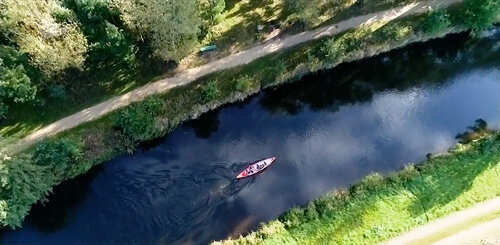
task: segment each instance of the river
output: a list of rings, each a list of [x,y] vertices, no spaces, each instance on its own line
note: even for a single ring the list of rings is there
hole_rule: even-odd
[[[456,142],[455,136],[474,124],[475,119],[484,119],[491,128],[500,128],[500,35],[492,32],[478,41],[469,40],[466,35],[454,35],[443,39],[415,45],[362,61],[342,65],[334,69],[309,75],[297,82],[266,90],[240,103],[229,105],[203,115],[199,119],[187,122],[167,136],[144,145],[136,154],[122,156],[95,168],[87,174],[57,186],[46,204],[37,204],[20,229],[13,231],[4,230],[0,235],[0,244],[203,244],[213,240],[243,234],[294,206],[304,204],[335,188],[347,187],[372,172],[388,173],[400,169],[409,162],[417,162],[425,159],[426,154],[445,151]],[[239,181],[233,179],[249,162],[269,156],[277,156],[278,161],[259,176]]]

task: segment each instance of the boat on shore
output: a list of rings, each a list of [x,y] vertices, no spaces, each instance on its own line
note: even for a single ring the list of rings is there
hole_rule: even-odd
[[[268,167],[277,160],[275,156],[257,161],[251,164],[237,175],[236,179],[241,179],[252,176],[261,172]]]

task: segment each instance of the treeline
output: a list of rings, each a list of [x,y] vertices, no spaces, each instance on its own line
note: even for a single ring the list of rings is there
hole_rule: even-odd
[[[55,0],[0,0],[0,120],[8,117],[8,108],[17,103],[39,103],[39,94],[63,94],[66,86],[72,82],[70,74],[108,69],[118,66],[133,69],[142,61],[147,60],[172,61],[177,62],[191,52],[208,33],[209,27],[214,24],[219,14],[224,10],[225,4],[223,0]]]

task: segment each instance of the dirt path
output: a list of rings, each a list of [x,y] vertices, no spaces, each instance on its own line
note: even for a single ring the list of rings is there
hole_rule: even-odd
[[[451,215],[437,220],[431,223],[418,228],[383,244],[387,245],[425,245],[429,244],[442,245],[460,245],[495,244],[500,244],[500,197],[492,200],[481,203],[465,210],[454,213]]]
[[[275,52],[289,48],[299,44],[337,34],[346,30],[374,22],[379,21],[390,21],[405,16],[417,13],[421,13],[433,9],[444,8],[454,3],[460,2],[463,0],[433,0],[416,3],[413,3],[405,6],[349,19],[344,21],[314,30],[269,41],[249,49],[209,63],[205,65],[183,71],[172,77],[167,78],[151,83],[120,96],[112,98],[48,125],[41,129],[29,135],[17,143],[7,147],[6,152],[15,153],[20,151],[44,138],[72,128],[84,123],[95,120],[117,109],[128,105],[133,102],[139,101],[150,95],[163,93],[175,87],[185,85],[211,73],[250,63],[258,58],[262,57]]]

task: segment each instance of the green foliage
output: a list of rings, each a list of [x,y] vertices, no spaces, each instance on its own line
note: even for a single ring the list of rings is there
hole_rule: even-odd
[[[240,77],[239,78],[235,80],[234,87],[235,90],[241,92],[247,92],[251,90],[253,82],[253,78],[247,75]]]
[[[444,31],[451,26],[451,22],[450,17],[445,11],[433,11],[428,15],[426,19],[422,25],[422,30],[424,33],[431,34],[435,34]]]
[[[5,103],[1,102],[0,103],[0,120],[2,119],[6,119],[7,117],[8,112],[9,108],[8,107]]]
[[[220,22],[220,17],[224,10],[226,5],[225,4],[225,0],[206,0],[202,6],[201,15],[203,19],[208,21],[210,26],[217,24]]]
[[[122,110],[113,117],[113,125],[134,142],[149,140],[159,136],[159,130],[156,124],[156,117],[163,113],[164,106],[164,102],[155,97],[151,97],[142,102],[134,104]]]
[[[20,51],[29,55],[31,63],[49,76],[53,76],[62,71],[69,68],[82,68],[87,50],[87,41],[75,23],[70,20],[66,22],[60,23],[54,18],[53,13],[60,17],[57,13],[61,13],[65,11],[56,0],[41,1],[35,0],[27,0],[23,1],[11,0],[4,0],[0,2],[0,32],[5,32],[9,39],[18,46]]]
[[[7,160],[0,160],[0,225],[15,228],[20,227],[24,218],[28,213],[31,205],[39,201],[43,201],[46,195],[50,193],[53,185],[58,182],[48,167],[35,165],[31,163],[31,159],[27,156],[19,156],[15,158]]]
[[[312,28],[318,20],[320,14],[318,6],[321,5],[318,0],[284,0],[283,5],[283,11],[287,17],[285,21],[285,26],[295,26],[301,29]]]
[[[53,84],[48,86],[47,90],[50,97],[55,98],[61,99],[65,97],[66,97],[66,91],[63,85],[59,84]]]
[[[500,14],[500,1],[496,0],[464,0],[464,10],[461,17],[458,21],[462,21],[465,26],[473,30],[473,32],[477,32],[489,27],[496,21]]]
[[[0,118],[7,119],[8,103],[25,103],[34,101],[37,93],[37,88],[32,82],[23,64],[24,60],[24,56],[16,50],[10,47],[4,46],[0,46]]]
[[[78,164],[82,161],[83,154],[81,149],[81,145],[71,140],[63,138],[64,139],[51,140],[45,141],[37,145],[34,152],[33,159],[34,163],[40,166],[46,166],[51,168],[55,176],[62,178],[72,174],[73,169],[78,168]]]
[[[202,23],[200,26],[200,30],[198,38],[199,40],[203,40],[208,36],[209,41],[212,37],[212,33],[210,33],[210,29],[214,26],[222,22],[223,18],[222,14],[225,9],[226,3],[225,5],[225,0],[200,0],[200,10],[199,10],[202,21]]]
[[[220,95],[220,91],[218,87],[217,86],[217,82],[215,81],[211,81],[207,83],[202,87],[202,89],[201,98],[204,103],[211,101],[215,99]]]
[[[5,99],[11,100],[16,103],[21,103],[34,100],[36,93],[36,89],[31,83],[31,79],[26,75],[23,65],[16,66],[18,67],[10,69],[4,67],[0,67],[0,98]],[[1,66],[1,59],[0,64]]]
[[[86,62],[92,67],[103,68],[115,63],[124,64],[128,66],[133,66],[136,61],[135,53],[138,51],[135,45],[135,41],[131,34],[124,30],[122,21],[120,19],[119,12],[109,6],[109,1],[105,0],[64,0],[65,6],[73,11],[81,26],[82,30],[89,42],[89,57]]]
[[[154,55],[163,59],[178,61],[191,52],[198,42],[197,39],[201,23],[199,12],[199,8],[196,0],[176,1],[152,0],[139,0],[135,1],[123,0],[111,0],[111,5],[120,12],[122,18],[128,29],[132,30],[140,40],[144,39],[151,45]]]
[[[330,38],[324,41],[322,45],[319,49],[319,54],[327,59],[330,63],[340,62],[341,58],[345,58],[348,54],[353,52],[357,50],[361,50],[365,47],[366,43],[364,41],[369,35],[369,31],[364,29],[360,29],[353,32],[348,32],[339,38]]]

